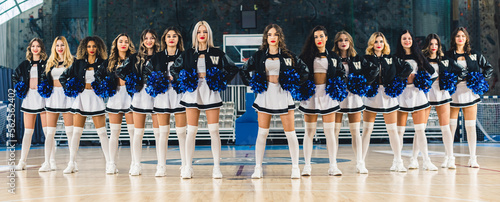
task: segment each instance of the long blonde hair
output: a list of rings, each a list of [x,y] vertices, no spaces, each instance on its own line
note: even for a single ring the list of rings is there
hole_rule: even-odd
[[[47,62],[47,65],[45,71],[47,74],[51,69],[51,68],[55,66],[56,66],[57,68],[59,59],[63,59],[63,65],[66,69],[67,68],[72,65],[73,61],[73,56],[71,55],[70,48],[66,39],[64,36],[59,36],[54,39],[51,49],[51,54]],[[59,55],[56,50],[57,41],[60,41],[58,40],[62,41],[65,48],[63,52],[63,58],[59,58]]]
[[[28,46],[26,50],[26,58],[28,61],[32,61],[33,59],[33,53],[31,51],[31,47],[32,45],[35,41],[39,43],[41,49],[40,54],[40,59],[42,60],[46,60],[47,58],[47,56],[44,44],[42,40],[42,39],[35,37],[37,38],[34,38],[30,41]]]
[[[374,32],[369,39],[367,45],[368,43],[368,45],[365,52],[366,55],[374,55],[375,53],[374,48],[374,44],[376,40],[377,37],[382,37],[383,39],[384,47],[381,52],[385,55],[389,55],[390,53],[390,47],[383,33],[379,32]]]
[[[127,37],[127,39],[129,43],[129,47],[127,51],[126,52],[126,57],[127,59],[130,55],[135,53],[135,47],[131,40],[131,39],[127,34],[123,33],[121,33],[114,39],[112,43],[109,57],[108,62],[108,71],[112,72],[115,67],[115,63],[116,64],[120,65],[119,61],[118,63],[119,57],[117,43],[118,43],[118,39],[123,36]]]
[[[192,48],[194,48],[197,52],[198,50],[199,43],[197,38],[197,34],[199,27],[203,25],[204,26],[206,27],[208,33],[207,42],[207,48],[212,48],[214,47],[213,38],[213,33],[211,29],[209,24],[205,21],[199,21],[195,26],[193,30],[192,37]]]
[[[349,42],[349,48],[347,51],[347,55],[351,57],[355,57],[357,54],[357,53],[354,47],[354,44],[352,36],[347,32],[345,31],[340,31],[335,35],[334,42],[334,46],[332,50],[332,51],[336,53],[340,56],[341,55],[340,50],[338,46],[338,42],[340,41],[340,37],[342,34],[346,35]]]

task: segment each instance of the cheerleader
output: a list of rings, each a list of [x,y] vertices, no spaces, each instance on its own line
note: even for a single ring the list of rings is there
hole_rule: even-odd
[[[183,94],[178,94],[174,89],[172,84],[175,82],[170,74],[170,68],[174,62],[184,50],[183,39],[179,30],[174,27],[169,27],[164,32],[161,38],[161,51],[154,55],[151,60],[155,72],[160,72],[164,79],[168,79],[169,83],[163,91],[167,91],[157,95],[154,99],[154,111],[157,115],[159,127],[159,139],[155,140],[158,143],[156,148],[158,161],[157,170],[155,176],[162,177],[166,175],[166,155],[168,144],[168,139],[170,132],[170,115],[174,114],[175,118],[176,130],[179,142],[179,147],[181,158],[181,171],[185,164],[186,124],[186,118],[185,107],[179,104]]]
[[[148,78],[152,71],[152,67],[150,61],[151,57],[159,50],[159,44],[157,40],[157,35],[155,31],[151,29],[147,29],[142,32],[139,51],[129,57],[116,69],[116,73],[119,78],[125,81],[126,88],[129,93],[133,94],[131,104],[131,108],[133,115],[134,133],[129,133],[131,144],[132,160],[129,172],[130,175],[137,176],[142,173],[142,169],[140,165],[142,152],[142,141],[144,134],[146,115],[153,113],[153,97],[146,92],[146,83],[148,82]],[[157,124],[157,120],[155,116],[153,118],[153,125]],[[159,139],[156,137],[157,131],[155,131],[155,138]]]
[[[24,126],[25,126],[22,145],[21,157],[15,169],[18,170],[25,170],[28,153],[30,149],[32,137],[34,130],[37,114],[40,114],[44,134],[47,134],[47,128],[45,108],[45,100],[37,91],[38,85],[41,82],[42,74],[45,69],[46,61],[47,57],[44,45],[41,38],[33,38],[28,45],[26,52],[26,60],[21,63],[14,71],[12,75],[12,80],[15,87],[17,96],[24,101],[21,106],[21,110],[23,113],[24,119]]]
[[[299,58],[303,60],[308,67],[309,72],[314,73],[309,75],[308,82],[315,83],[315,94],[307,100],[301,102],[299,109],[304,113],[305,127],[305,134],[303,142],[303,147],[305,163],[302,173],[303,177],[311,175],[311,158],[313,146],[313,138],[316,132],[317,121],[318,115],[322,115],[324,131],[327,142],[327,148],[330,161],[330,167],[328,171],[328,175],[334,175],[338,169],[336,164],[337,150],[337,143],[334,132],[335,122],[335,112],[340,109],[338,101],[331,97],[338,92],[327,92],[326,89],[332,89],[334,84],[327,78],[340,77],[337,79],[343,79],[344,73],[341,61],[338,55],[333,52],[329,53],[326,49],[326,43],[328,40],[328,36],[326,28],[322,26],[316,26],[306,39],[305,45]]]
[[[481,101],[479,96],[488,90],[488,85],[486,80],[490,78],[493,72],[493,68],[491,65],[481,53],[471,50],[470,43],[470,38],[468,33],[465,28],[459,26],[453,33],[451,39],[451,48],[446,54],[450,59],[458,63],[459,67],[468,73],[465,79],[459,82],[456,86],[456,92],[451,95],[452,101],[450,105],[450,122],[451,134],[455,134],[459,110],[462,109],[465,121],[465,127],[469,146],[470,158],[467,165],[474,168],[479,168],[476,155],[476,143],[477,139],[476,132],[477,104]],[[453,156],[448,156],[449,161],[448,165],[455,163],[449,160]],[[448,155],[453,155],[453,153],[448,153]]]
[[[133,115],[130,109],[132,99],[126,89],[124,80],[117,77],[116,72],[116,68],[122,64],[126,58],[135,53],[135,48],[130,38],[127,34],[121,33],[113,40],[110,52],[109,59],[103,62],[99,67],[96,73],[96,85],[101,85],[98,87],[101,91],[98,95],[104,98],[109,98],[107,102],[106,111],[108,113],[110,130],[109,151],[110,158],[108,163],[106,166],[106,174],[112,174],[119,173],[115,163],[118,149],[118,141],[121,130],[122,117],[125,115],[128,133],[133,135],[134,129]]]
[[[397,111],[399,108],[397,97],[403,91],[406,84],[405,80],[413,70],[410,64],[394,56],[390,56],[390,47],[384,35],[380,32],[376,32],[371,35],[368,41],[365,58],[376,65],[379,69],[379,73],[376,78],[366,96],[363,100],[366,108],[363,114],[362,157],[362,162],[365,161],[370,142],[370,137],[373,131],[374,123],[377,113],[382,113],[386,124],[386,128],[394,155],[394,159],[399,161],[401,158],[401,152],[400,148],[402,143],[399,138],[397,130]],[[399,171],[404,171],[404,169],[400,169]],[[364,170],[366,174],[369,171]]]
[[[412,115],[414,126],[417,145],[423,156],[423,169],[433,171],[438,169],[431,161],[428,155],[427,144],[427,139],[425,133],[425,124],[427,121],[426,113],[425,109],[430,107],[429,101],[427,100],[426,93],[429,89],[432,83],[431,78],[436,78],[437,74],[433,67],[428,63],[417,44],[415,43],[413,34],[408,30],[404,30],[400,36],[400,42],[397,47],[396,56],[407,61],[412,66],[412,71],[408,78],[408,84],[398,99],[400,107],[397,120],[399,138],[402,144],[407,121],[408,113],[412,113]],[[406,171],[406,170],[401,159],[395,159],[391,168],[391,171]],[[411,158],[409,168],[412,169],[418,168],[418,163],[417,159]],[[398,150],[402,151],[403,143]]]
[[[242,79],[246,85],[250,85],[255,92],[259,93],[256,98],[253,107],[257,110],[258,114],[259,129],[255,147],[255,156],[256,164],[254,172],[251,177],[257,179],[263,177],[262,164],[268,134],[272,115],[280,115],[283,125],[289,148],[292,161],[291,179],[296,179],[300,178],[299,157],[299,145],[294,126],[294,113],[295,105],[290,91],[295,90],[289,87],[305,83],[309,76],[309,70],[303,61],[286,48],[285,37],[281,27],[275,24],[269,24],[264,31],[262,44],[258,51],[245,63],[241,70]],[[255,71],[254,75],[251,79],[249,73]],[[292,80],[289,78],[297,78]]]
[[[192,35],[192,47],[181,54],[170,70],[173,80],[179,81],[181,87],[187,90],[180,101],[181,104],[186,107],[187,125],[185,164],[181,172],[182,178],[187,179],[191,178],[193,174],[192,163],[192,157],[195,146],[195,137],[197,133],[200,110],[205,110],[208,125],[208,129],[211,137],[211,145],[214,162],[212,177],[216,179],[222,178],[222,174],[220,170],[220,152],[221,146],[219,132],[219,114],[222,103],[220,91],[225,89],[228,82],[234,77],[238,70],[232,61],[219,49],[214,47],[212,31],[209,25],[206,21],[199,21],[194,27]]]
[[[335,35],[333,52],[337,53],[342,59],[343,66],[345,69],[345,75],[348,75],[348,81],[347,85],[348,93],[344,100],[340,102],[340,110],[336,113],[335,124],[335,138],[338,139],[342,123],[343,113],[347,113],[349,121],[349,126],[352,138],[352,144],[357,162],[356,169],[358,173],[367,173],[362,156],[362,141],[360,131],[361,112],[365,109],[362,98],[366,92],[366,88],[375,78],[379,70],[374,64],[369,62],[361,56],[357,54],[351,35],[345,31],[340,31]],[[342,175],[342,172],[337,168],[333,175]],[[338,146],[334,149],[337,150]]]
[[[52,170],[56,170],[55,153],[55,142],[54,137],[56,132],[57,122],[59,117],[59,113],[63,113],[64,123],[69,146],[71,146],[71,140],[73,136],[73,118],[70,112],[74,98],[66,96],[59,80],[60,75],[69,67],[72,65],[74,60],[69,48],[66,38],[63,36],[57,36],[52,45],[51,54],[47,62],[47,65],[43,74],[46,85],[40,85],[41,88],[49,89],[48,98],[45,99],[46,104],[45,108],[47,112],[47,133],[45,139],[45,161],[40,168],[38,172],[47,172]]]

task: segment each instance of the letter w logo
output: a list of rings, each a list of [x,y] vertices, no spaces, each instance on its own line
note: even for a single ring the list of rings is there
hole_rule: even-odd
[[[470,54],[470,57],[472,61],[476,61],[477,59],[477,55],[476,54],[472,54],[471,56]]]
[[[358,69],[362,69],[361,68],[360,62],[353,62],[353,63],[355,67],[355,69],[360,70]]]
[[[392,58],[385,58],[386,61],[388,65],[392,65]]]
[[[337,65],[337,60],[333,58],[331,59],[334,67],[338,66]]]
[[[442,61],[441,61],[444,66],[447,67],[448,67],[449,63],[449,60],[444,60]]]
[[[219,57],[220,56],[210,56],[212,63],[212,64],[217,65],[218,65]]]
[[[284,58],[285,64],[288,66],[292,66],[292,59],[290,58]]]

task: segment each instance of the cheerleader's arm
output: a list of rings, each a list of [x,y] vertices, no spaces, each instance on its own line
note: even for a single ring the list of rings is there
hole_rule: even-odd
[[[250,72],[256,71],[255,70],[255,55],[253,56],[252,56],[245,62],[243,66],[239,68],[240,76],[244,84],[248,86],[251,79]]]
[[[171,67],[170,70],[170,74],[173,78],[173,81],[177,81],[179,77],[179,74],[182,69],[184,69],[184,59],[186,56],[186,52],[188,51],[185,51],[176,59],[174,63]]]
[[[25,61],[21,63],[14,71],[12,75],[12,79],[13,85],[14,85],[21,81],[22,79],[22,68],[26,61]]]
[[[397,76],[401,78],[403,80],[407,78],[411,74],[412,70],[412,69],[411,65],[407,62],[397,57],[393,57],[393,62],[394,60],[397,64],[397,68],[399,69],[398,75]]]
[[[115,71],[117,76],[121,79],[124,80],[126,80],[126,78],[131,72],[132,74],[132,68],[134,68],[135,62],[130,58],[135,58],[136,54],[135,54],[125,59],[125,61],[118,67],[117,67]]]
[[[75,63],[77,62],[75,62],[63,72],[59,78],[59,81],[64,89],[68,88],[67,87],[66,84],[68,80],[72,78],[74,75]]]
[[[299,84],[300,85],[304,84],[308,79],[309,77],[309,69],[308,67],[299,57],[295,56],[296,65],[296,69],[300,77]]]
[[[479,58],[478,63],[479,67],[484,71],[482,72],[485,78],[487,79],[491,78],[493,72],[493,68],[492,66],[486,59],[482,54],[479,54]]]
[[[364,58],[362,58],[361,62],[361,66],[365,69],[364,72],[365,72],[364,75],[366,78],[368,84],[371,84],[376,79],[380,72],[380,70],[377,66],[377,65],[371,62],[370,62]]]
[[[226,74],[226,78],[228,83],[237,75],[239,70],[238,68],[234,63],[227,55],[228,54],[224,54],[224,55],[222,58],[222,66],[227,73]]]

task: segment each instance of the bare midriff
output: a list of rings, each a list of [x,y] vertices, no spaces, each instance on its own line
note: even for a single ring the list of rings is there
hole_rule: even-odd
[[[314,83],[317,85],[325,84],[327,80],[327,73],[314,73]]]

